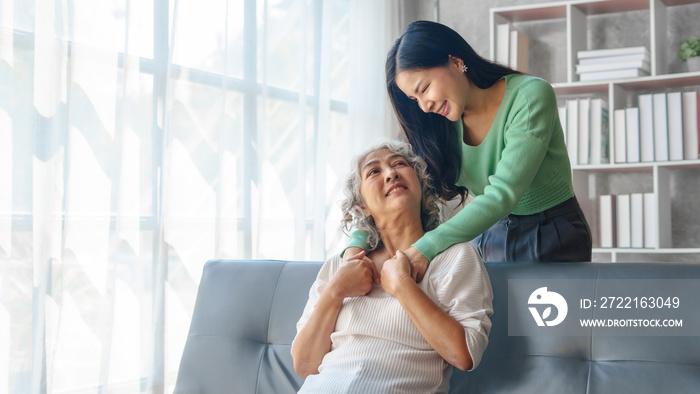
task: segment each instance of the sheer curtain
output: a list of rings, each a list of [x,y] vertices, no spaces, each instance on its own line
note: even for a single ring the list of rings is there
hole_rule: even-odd
[[[0,393],[172,392],[203,263],[210,258],[319,260],[339,251],[346,238],[338,229],[342,184],[354,152],[388,133],[383,64],[387,48],[387,2],[370,0],[102,0],[0,0],[0,357]]]

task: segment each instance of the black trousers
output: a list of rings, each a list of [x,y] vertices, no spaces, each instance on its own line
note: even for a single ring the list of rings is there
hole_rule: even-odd
[[[584,262],[591,261],[592,247],[592,240],[590,228],[575,196],[568,200],[545,211],[531,215],[510,215],[500,220],[489,229],[470,242],[476,247],[484,261],[514,261],[573,262]]]

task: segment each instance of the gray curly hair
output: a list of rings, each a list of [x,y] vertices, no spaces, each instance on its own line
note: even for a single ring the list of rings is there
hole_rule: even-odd
[[[415,171],[422,187],[421,212],[421,222],[424,231],[429,231],[437,227],[441,223],[440,209],[438,203],[440,202],[433,185],[432,179],[427,170],[427,163],[415,153],[411,145],[403,141],[389,140],[382,140],[359,155],[353,160],[352,169],[345,182],[344,193],[346,197],[340,204],[342,213],[341,227],[346,234],[353,228],[364,231],[368,233],[368,243],[369,251],[377,250],[383,244],[379,232],[372,217],[365,215],[362,209],[363,198],[360,193],[361,180],[360,167],[363,160],[372,152],[386,149],[405,158]]]

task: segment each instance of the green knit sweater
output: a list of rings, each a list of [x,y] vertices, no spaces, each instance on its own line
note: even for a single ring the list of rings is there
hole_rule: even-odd
[[[462,152],[462,164],[458,184],[467,188],[474,199],[452,218],[426,234],[413,244],[429,261],[455,243],[471,241],[508,214],[527,215],[538,213],[554,206],[574,196],[570,163],[559,118],[555,94],[550,84],[542,79],[526,75],[512,74],[504,77],[506,82],[505,94],[488,134],[479,146],[471,146],[463,143],[463,126],[461,120],[455,123],[455,137]],[[354,231],[349,246],[357,246],[366,249],[366,232]]]

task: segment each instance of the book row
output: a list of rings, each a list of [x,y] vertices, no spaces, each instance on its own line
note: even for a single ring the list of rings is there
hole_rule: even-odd
[[[589,98],[578,98],[566,101],[564,106],[559,106],[559,115],[565,138],[568,152],[572,164],[600,164],[609,163],[609,118],[607,102],[601,99]]]
[[[654,193],[631,193],[629,194],[611,194],[599,196],[599,240],[601,248],[657,248],[659,236],[658,231],[657,208],[656,197]]]
[[[697,160],[700,152],[699,128],[700,124],[700,94],[695,91],[682,92],[655,93],[639,95],[638,100],[638,107],[633,107],[615,110],[613,122],[614,138],[614,162],[619,163],[647,162],[656,161],[683,160]]]
[[[515,29],[511,29],[510,24],[500,24],[497,28],[496,36],[497,40],[496,53],[496,61],[513,69],[525,73],[529,73],[529,37],[523,33]]]
[[[610,127],[608,105],[604,100],[595,98],[581,98],[566,100],[565,104],[559,107],[559,116],[572,165],[603,164],[610,163],[612,153],[615,163],[627,163],[684,160],[697,160],[700,156],[700,94],[696,91],[664,92],[638,95],[638,106],[614,110],[612,124],[614,139],[614,152],[610,151]]]

